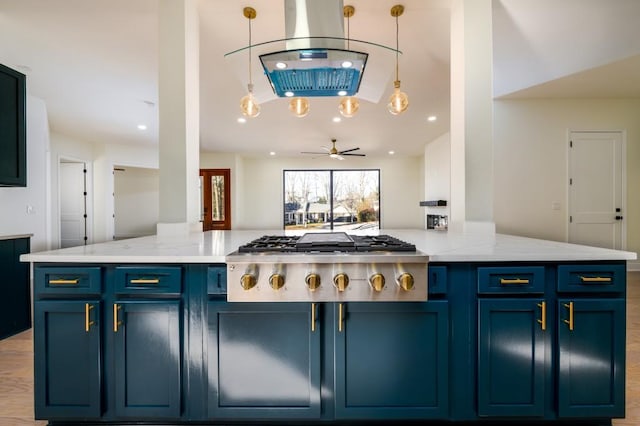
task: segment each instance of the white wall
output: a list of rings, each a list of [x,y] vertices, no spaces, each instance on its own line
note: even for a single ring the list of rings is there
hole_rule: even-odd
[[[447,200],[447,207],[425,207],[423,211],[426,228],[426,214],[446,215],[450,217],[451,189],[451,145],[450,134],[446,133],[425,146],[424,155],[425,172],[424,175],[424,200]]]
[[[114,234],[116,239],[130,238],[156,234],[156,226],[159,220],[159,169],[154,169],[131,167],[122,167],[114,172],[114,201],[115,221]]]
[[[418,205],[424,193],[424,168],[423,157],[348,159],[344,161],[338,161],[331,159],[269,158],[246,158],[242,160],[241,168],[234,171],[240,175],[240,182],[244,182],[239,198],[232,209],[237,212],[237,222],[231,226],[235,229],[282,229],[283,207],[283,169],[356,169],[361,168],[380,169],[381,186],[380,190],[381,212],[381,228],[391,229],[406,228],[422,228],[424,224],[422,208]]]
[[[27,113],[26,117],[27,127],[27,187],[0,187],[0,235],[33,234],[31,241],[31,252],[46,250],[50,247],[49,228],[50,207],[47,181],[49,173],[48,161],[50,145],[47,112],[45,103],[41,99],[28,95],[27,100]],[[31,206],[30,213],[26,211]]]
[[[494,104],[494,158],[495,188],[494,195],[496,228],[498,232],[562,241],[566,241],[567,230],[568,134],[570,130],[625,130],[627,138],[627,211],[625,215],[627,230],[627,250],[640,253],[640,192],[636,190],[640,177],[640,99],[540,99],[536,100],[497,100]],[[561,210],[552,210],[553,202],[560,202]]]

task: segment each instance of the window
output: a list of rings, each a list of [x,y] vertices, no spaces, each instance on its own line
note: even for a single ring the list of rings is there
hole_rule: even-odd
[[[336,229],[346,230],[363,229],[379,229],[380,217],[380,170],[285,170],[283,174],[284,200],[284,229],[288,230],[303,229],[309,231],[324,231]]]

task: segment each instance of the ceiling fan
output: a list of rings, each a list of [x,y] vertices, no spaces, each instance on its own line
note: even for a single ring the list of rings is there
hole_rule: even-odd
[[[361,149],[358,147],[340,151],[337,150],[336,146],[336,138],[331,139],[332,144],[332,148],[322,147],[326,152],[300,152],[304,154],[327,155],[332,158],[341,160],[345,160],[343,156],[359,156],[363,157],[367,154],[362,154],[354,153],[352,152]]]

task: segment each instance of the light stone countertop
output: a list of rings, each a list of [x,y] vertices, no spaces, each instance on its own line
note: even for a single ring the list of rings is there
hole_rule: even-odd
[[[0,235],[0,240],[9,240],[14,239],[29,238],[33,236],[33,234],[18,234],[14,235]]]
[[[21,255],[20,260],[24,262],[84,263],[223,263],[226,255],[236,250],[239,246],[264,235],[301,234],[301,232],[287,232],[281,230],[242,230],[198,232],[183,236],[150,236]],[[430,262],[557,261],[634,260],[638,258],[636,253],[500,234],[474,233],[412,229],[391,230],[385,229],[371,233],[388,234],[405,241],[415,244],[417,249],[428,255]]]

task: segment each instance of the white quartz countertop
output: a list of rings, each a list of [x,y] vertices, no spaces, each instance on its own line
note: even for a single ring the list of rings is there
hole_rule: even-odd
[[[236,250],[241,245],[265,235],[292,234],[281,230],[233,230],[200,232],[182,236],[150,236],[35,253],[25,254],[19,258],[24,262],[93,263],[224,263],[226,255]],[[386,229],[372,233],[388,234],[405,241],[415,244],[416,248],[429,256],[429,262],[551,261],[630,260],[638,259],[636,253],[500,234],[473,233],[411,229],[393,230]]]
[[[14,239],[29,238],[33,236],[33,234],[18,234],[14,235],[0,235],[0,240],[9,240]]]

